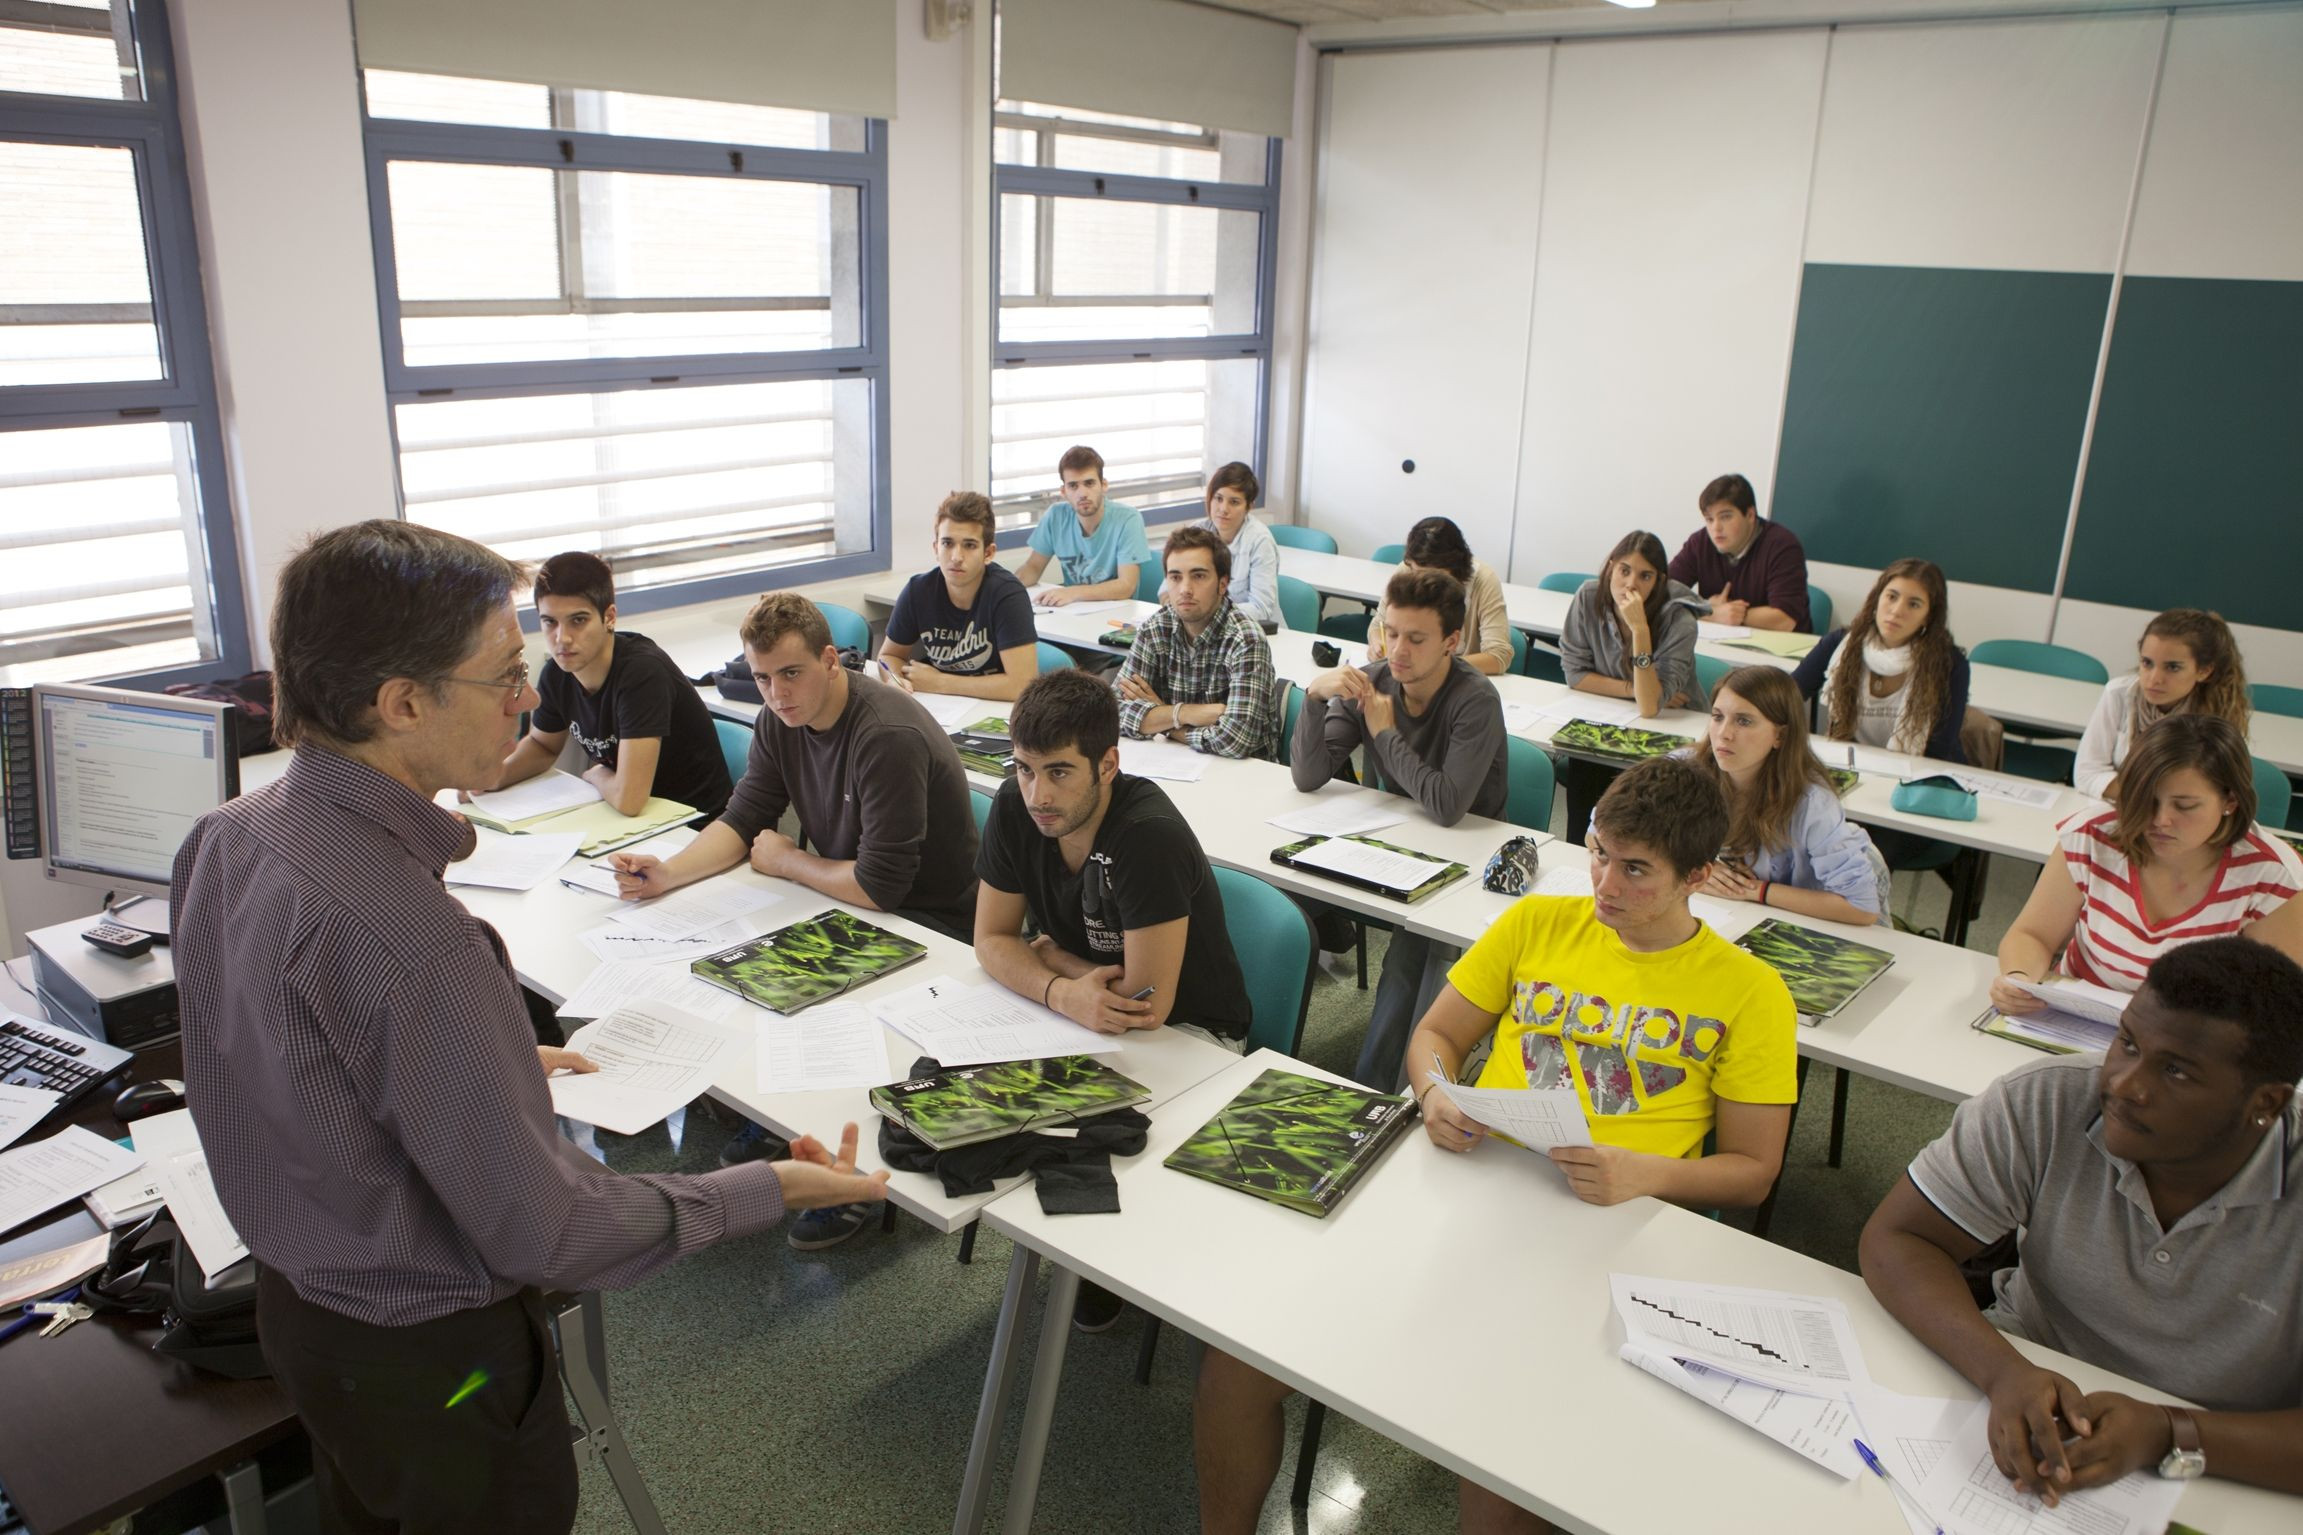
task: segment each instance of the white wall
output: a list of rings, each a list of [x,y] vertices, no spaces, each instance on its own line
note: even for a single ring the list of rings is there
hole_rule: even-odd
[[[1318,156],[1315,255],[1306,343],[1315,365],[1307,383],[1300,498],[1304,519],[1336,535],[1345,552],[1364,555],[1428,514],[1455,517],[1476,549],[1500,566],[1509,530],[1541,182],[1549,47],[1500,47],[1460,55],[1435,52],[1344,56],[1330,62]]]
[[[2115,6],[2112,14],[1865,24],[1896,9],[1786,1],[1769,7],[1679,6],[1592,22],[1651,34],[1583,37],[1553,14],[1480,19],[1473,28],[1528,40],[1328,54],[1313,246],[1302,472],[1304,517],[1361,548],[1398,538],[1416,515],[1448,509],[1490,559],[1509,547],[1514,580],[1589,568],[1622,531],[1648,525],[1672,547],[1699,524],[1691,499],[1710,475],[1736,468],[1770,494],[1802,267],[1809,262],[2111,273],[2184,276],[2303,280],[2303,6],[2167,12]],[[1953,616],[1960,638],[2054,638],[2125,670],[2147,612],[1955,582]],[[2242,630],[2251,676],[2303,685],[2303,632]],[[1445,485],[1453,510],[1403,492],[1400,441],[1413,438],[1424,462],[1461,466]],[[1432,42],[1450,27],[1413,19],[1379,27],[1314,28],[1310,43]],[[1510,527],[1495,526],[1493,445],[1522,433]],[[1845,614],[1877,572],[1817,562],[1811,572]],[[1552,52],[1545,123],[1532,123],[1524,61]],[[1735,32],[1761,10],[1833,27]],[[1499,360],[1521,364],[1525,409],[1511,423]]]
[[[312,531],[399,512],[385,396],[349,5],[302,0],[174,0],[192,190],[253,633],[263,635],[278,567]],[[897,568],[926,564],[934,507],[948,490],[985,481],[988,327],[989,75],[987,24],[978,23],[939,43],[926,39],[916,2],[881,0],[898,8],[898,115],[889,128],[892,556]],[[96,893],[45,883],[32,863],[0,863],[0,918],[10,955],[23,952],[23,931],[94,912]],[[856,580],[822,592],[858,606]],[[726,604],[731,654],[740,599]]]
[[[1557,44],[1544,187],[1510,579],[1531,583],[1553,570],[1595,571],[1618,536],[1635,527],[1658,532],[1670,552],[1700,523],[1695,493],[1720,472],[1743,472],[1766,494],[1789,363],[1806,205],[1828,33],[1814,30]]]

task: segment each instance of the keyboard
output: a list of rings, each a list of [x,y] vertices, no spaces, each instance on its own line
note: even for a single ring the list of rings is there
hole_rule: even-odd
[[[119,1076],[132,1060],[132,1052],[65,1031],[8,1019],[0,1022],[0,1083],[49,1090],[63,1095],[50,1117],[66,1113],[101,1086]]]

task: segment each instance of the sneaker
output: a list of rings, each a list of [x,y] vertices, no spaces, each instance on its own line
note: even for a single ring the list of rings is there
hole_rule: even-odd
[[[868,1223],[879,1206],[864,1204],[851,1204],[808,1211],[800,1215],[790,1228],[787,1241],[792,1248],[802,1251],[814,1251],[837,1245],[852,1237]]]
[[[731,1167],[755,1160],[782,1160],[789,1155],[789,1143],[782,1138],[774,1135],[757,1123],[748,1123],[722,1146],[717,1157],[720,1167]]]
[[[1074,1328],[1084,1333],[1100,1333],[1112,1329],[1125,1307],[1125,1303],[1119,1296],[1097,1285],[1083,1280],[1079,1285],[1072,1318]]]

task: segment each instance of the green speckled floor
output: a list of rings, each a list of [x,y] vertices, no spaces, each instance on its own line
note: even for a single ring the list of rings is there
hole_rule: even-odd
[[[901,1217],[893,1235],[872,1227],[843,1246],[810,1256],[791,1251],[779,1232],[713,1249],[606,1303],[616,1407],[667,1528],[677,1535],[798,1531],[946,1532],[950,1528],[1010,1247],[987,1231],[968,1267],[955,1262],[959,1243]],[[1138,1388],[1132,1377],[1143,1322],[1132,1311],[1109,1333],[1072,1339],[1034,1528],[1059,1534],[1188,1531],[1197,1526],[1190,1460],[1190,1342],[1172,1328],[1163,1332],[1152,1386]],[[1845,1167],[1824,1165],[1832,1073],[1813,1070],[1798,1119],[1772,1235],[1776,1241],[1852,1269],[1856,1231],[1910,1156],[1948,1122],[1949,1106],[1860,1078],[1853,1081]],[[1305,1530],[1406,1535],[1454,1530],[1453,1478],[1345,1418],[1330,1415]],[[1368,1003],[1341,966],[1317,981],[1304,1055],[1334,1070],[1350,1068]],[[609,1146],[609,1162],[627,1171],[709,1168],[725,1128],[706,1113],[694,1112],[677,1151],[663,1128]],[[1995,859],[1971,946],[1993,947],[2034,881],[2038,866]],[[605,1472],[587,1471],[578,1530],[603,1535],[630,1529]],[[1897,911],[1937,926],[1946,903],[1940,879],[1898,875]],[[1031,1308],[990,1511],[996,1525],[1038,1321]],[[1296,1530],[1283,1494],[1293,1463],[1291,1455],[1265,1514],[1265,1531]]]

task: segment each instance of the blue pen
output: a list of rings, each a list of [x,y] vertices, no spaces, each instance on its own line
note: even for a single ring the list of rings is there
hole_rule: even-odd
[[[1870,1448],[1859,1439],[1853,1439],[1852,1443],[1866,1466],[1886,1483],[1901,1502],[1935,1531],[1933,1535],[1944,1535],[1941,1526],[1903,1485],[1889,1473]]]

